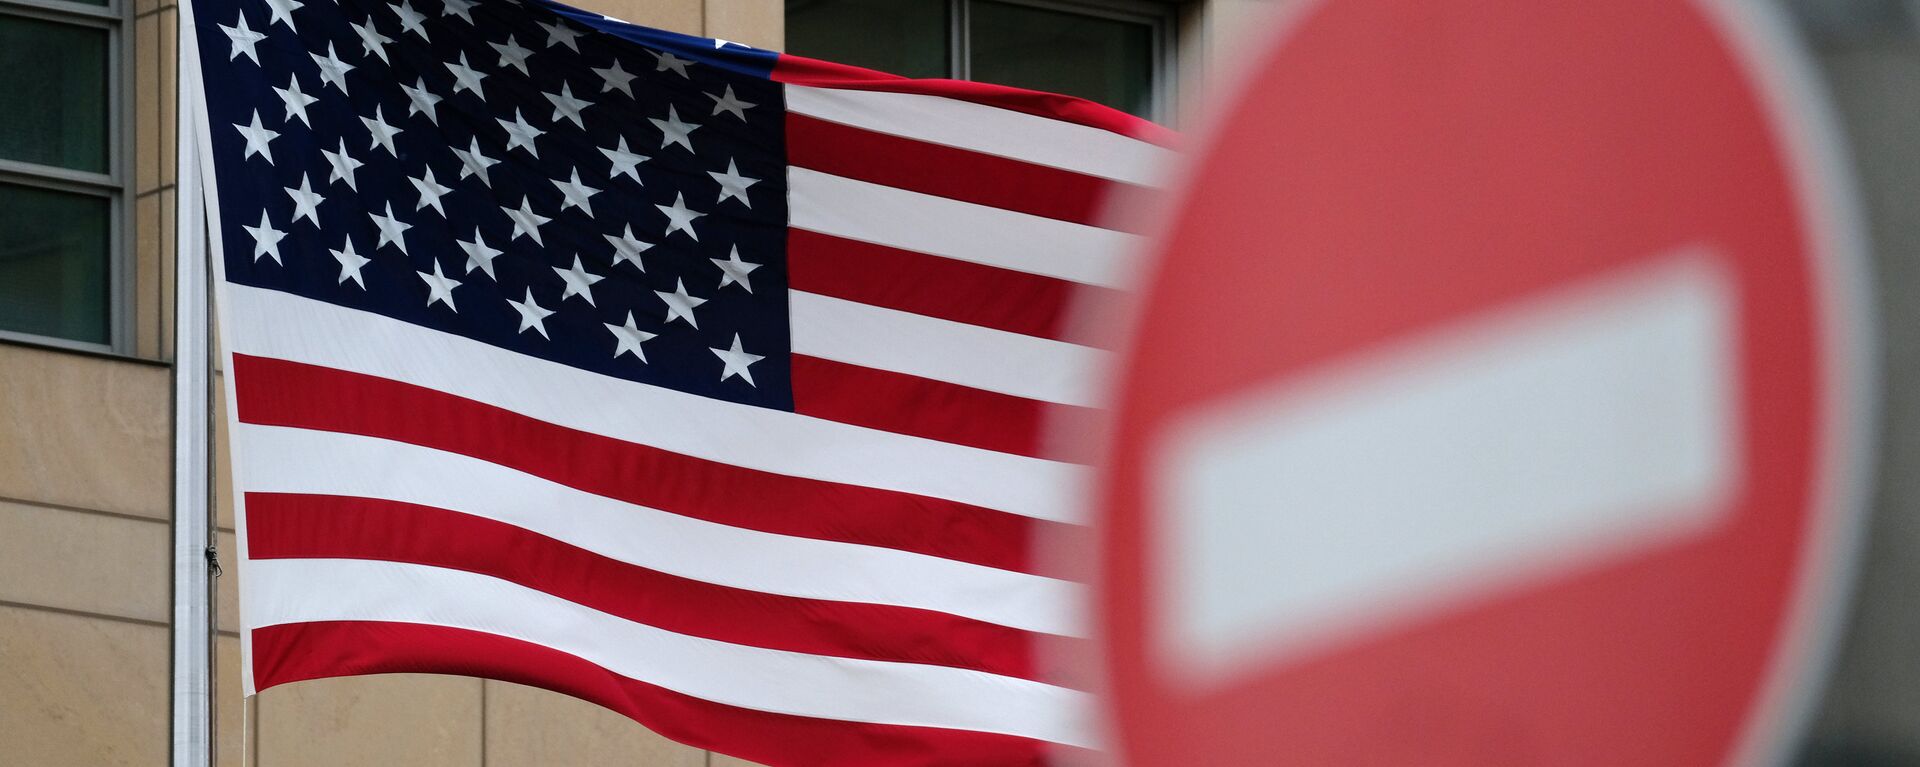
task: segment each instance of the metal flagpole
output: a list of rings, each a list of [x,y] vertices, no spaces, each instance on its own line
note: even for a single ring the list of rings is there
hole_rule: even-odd
[[[213,767],[212,622],[210,491],[210,405],[211,358],[206,233],[196,133],[197,109],[189,79],[197,76],[197,64],[187,56],[194,35],[183,7],[180,18],[177,98],[175,292],[173,407],[174,440],[173,495],[172,729],[172,767]]]

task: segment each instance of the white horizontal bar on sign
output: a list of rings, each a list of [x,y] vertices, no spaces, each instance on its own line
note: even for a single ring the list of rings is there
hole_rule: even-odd
[[[1079,584],[886,548],[774,534],[713,523],[598,496],[476,458],[379,438],[285,427],[239,424],[236,431],[234,458],[242,492],[290,493],[382,499],[450,510],[505,523],[626,563],[711,584],[800,598],[872,603],[932,610],[1030,631],[1066,635],[1081,633]]]
[[[1167,644],[1158,651],[1200,685],[1262,661],[1269,662],[1446,609],[1459,600],[1503,592],[1698,534],[1721,520],[1740,473],[1737,299],[1728,279],[1704,256],[1682,255],[1455,324],[1300,380],[1229,400],[1171,427],[1153,461],[1161,489],[1160,558],[1170,576],[1156,621]]]
[[[932,255],[1104,287],[1127,287],[1137,235],[940,197],[837,176],[803,168],[789,167],[789,224],[795,228]]]
[[[928,95],[786,85],[786,106],[789,111],[854,127],[1135,184],[1153,184],[1173,154],[1169,149],[1102,129],[981,104]]]
[[[1108,352],[1079,345],[936,318],[794,290],[790,295],[791,341],[795,353],[1053,403],[1093,407],[1099,380],[1108,362]]]
[[[249,615],[264,626],[330,621],[398,622],[466,629],[538,644],[591,662],[617,674],[705,700],[754,710],[845,721],[947,728],[998,733],[1076,745],[1088,744],[1083,720],[1086,694],[1033,681],[944,666],[841,658],[745,646],[671,632],[627,620],[497,578],[451,569],[384,561],[332,559],[279,559],[250,561],[243,597]]]
[[[1043,519],[1072,522],[1077,511],[1068,494],[1078,486],[1086,467],[890,433],[766,408],[748,407],[581,370],[381,316],[277,291],[229,284],[223,294],[233,334],[226,342],[232,352],[307,363],[409,383],[511,410],[550,423],[723,463],[781,474],[925,495]]]

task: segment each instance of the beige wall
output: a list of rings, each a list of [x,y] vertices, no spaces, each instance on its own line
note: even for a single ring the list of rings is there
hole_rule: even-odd
[[[0,344],[0,749],[9,763],[63,765],[147,765],[164,759],[167,738],[170,571],[168,556],[168,368],[159,365]]]

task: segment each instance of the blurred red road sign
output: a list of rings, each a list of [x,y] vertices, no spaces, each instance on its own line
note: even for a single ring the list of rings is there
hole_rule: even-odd
[[[1295,4],[1201,143],[1159,251],[1121,384],[1114,456],[1098,491],[1106,517],[1099,608],[1117,748],[1131,764],[1719,764],[1767,759],[1793,737],[1843,598],[1862,485],[1866,397],[1858,265],[1816,106],[1775,21],[1729,4],[1656,0],[1556,3],[1533,0],[1336,0]]]

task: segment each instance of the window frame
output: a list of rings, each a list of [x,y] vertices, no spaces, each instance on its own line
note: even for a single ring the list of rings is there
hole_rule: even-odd
[[[1178,80],[1178,8],[1173,3],[1148,0],[989,0],[1005,4],[1141,24],[1150,27],[1153,65],[1153,80],[1149,89],[1151,102],[1145,110],[1147,119],[1170,126],[1177,103],[1175,90]],[[975,0],[948,0],[949,71],[955,79],[971,80],[971,9]]]
[[[58,0],[0,0],[0,16],[40,20],[106,31],[106,116],[107,172],[100,173],[0,158],[0,182],[104,199],[108,202],[106,342],[93,342],[0,328],[0,341],[116,355],[125,354],[133,342],[133,266],[130,254],[134,229],[133,130],[129,130],[131,85],[134,81],[132,42],[132,0],[108,0],[105,6]]]

